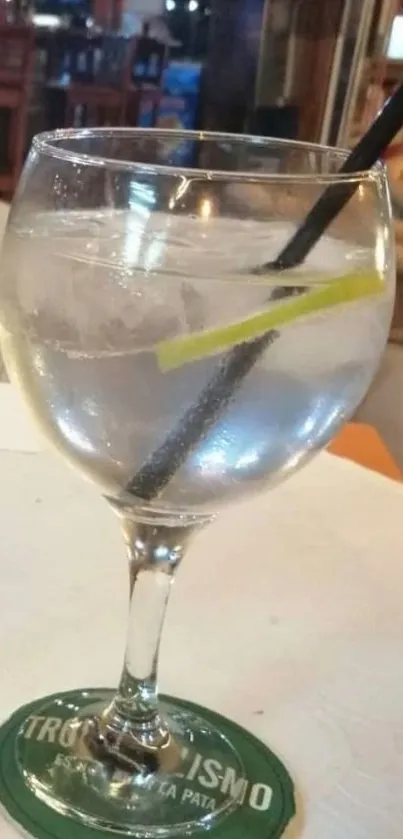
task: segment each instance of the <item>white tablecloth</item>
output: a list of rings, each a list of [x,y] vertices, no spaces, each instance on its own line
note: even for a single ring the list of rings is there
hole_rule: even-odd
[[[403,834],[403,486],[328,455],[320,455],[315,462],[278,489],[228,511],[196,539],[180,571],[171,602],[162,650],[161,685],[164,690],[208,705],[250,729],[279,753],[291,771],[305,812],[300,835],[306,839],[396,839]],[[124,639],[127,599],[125,562],[117,523],[91,488],[54,456],[40,451],[42,446],[9,385],[0,385],[0,510],[1,542],[0,569],[0,718],[4,718],[19,704],[58,689],[88,685],[114,685],[118,679]],[[12,839],[17,833],[0,817],[0,839]]]

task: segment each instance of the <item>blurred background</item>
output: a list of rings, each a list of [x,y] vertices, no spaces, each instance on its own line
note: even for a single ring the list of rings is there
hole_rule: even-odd
[[[349,146],[360,136],[393,88],[403,77],[403,2],[396,0],[201,0],[0,0],[0,194],[11,196],[32,135],[37,131],[64,126],[116,124],[200,128],[234,132],[249,132]]]

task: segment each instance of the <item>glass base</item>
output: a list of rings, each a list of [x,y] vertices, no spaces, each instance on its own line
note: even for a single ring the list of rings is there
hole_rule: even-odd
[[[92,730],[94,720],[113,699],[112,691],[77,691],[48,698],[21,726],[16,740],[16,759],[26,783],[41,801],[64,816],[69,816],[89,826],[116,833],[138,836],[167,836],[191,833],[198,829],[209,828],[236,808],[244,796],[247,782],[245,770],[241,760],[227,736],[211,723],[206,712],[206,718],[174,700],[162,700],[160,713],[167,720],[171,737],[158,768],[149,772],[139,772],[117,764],[112,757],[96,757],[88,745],[88,732]]]

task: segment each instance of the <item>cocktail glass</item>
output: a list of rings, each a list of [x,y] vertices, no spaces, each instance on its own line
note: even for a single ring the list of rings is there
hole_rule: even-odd
[[[60,131],[35,137],[12,207],[3,247],[0,294],[2,349],[7,369],[47,438],[68,461],[94,482],[120,521],[130,563],[130,618],[120,686],[86,714],[73,716],[63,734],[64,754],[52,763],[33,761],[28,736],[18,754],[27,785],[51,808],[96,827],[147,837],[177,835],[212,826],[238,806],[245,793],[242,760],[227,737],[207,720],[172,701],[159,702],[157,688],[158,649],[171,585],[190,540],[220,509],[289,476],[332,438],[362,399],[374,375],[387,338],[393,300],[394,259],[387,185],[382,165],[356,175],[337,174],[346,153],[322,147],[243,136],[121,129]],[[355,182],[355,194],[301,264],[282,271],[255,270],[275,259],[326,185]],[[198,794],[185,794],[193,782],[198,784]]]

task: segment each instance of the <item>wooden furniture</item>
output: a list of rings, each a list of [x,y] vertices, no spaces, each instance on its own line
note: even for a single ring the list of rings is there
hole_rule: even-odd
[[[87,83],[74,80],[67,91],[66,125],[109,125],[136,124],[141,106],[146,102],[152,111],[151,124],[155,124],[162,92],[162,81],[169,51],[166,46],[151,38],[141,37],[130,39],[113,35],[106,35],[102,41],[100,65],[96,68],[93,80]]]
[[[10,25],[0,25],[0,108],[9,113],[9,122],[7,142],[7,170],[0,173],[0,194],[7,195],[12,194],[16,186],[22,166],[25,152],[29,87],[34,55],[34,39],[33,30],[30,26]]]
[[[126,123],[132,125],[136,125],[141,107],[145,105],[151,109],[151,125],[155,125],[157,121],[159,108],[162,96],[163,82],[163,76],[168,60],[169,49],[166,45],[150,37],[141,37],[137,39],[129,86],[126,109]]]
[[[74,29],[62,29],[51,32],[36,31],[35,37],[37,49],[45,55],[45,76],[48,84],[58,82],[65,77],[84,80],[93,78],[97,52],[102,48],[103,36],[98,31]]]
[[[113,35],[105,35],[102,41],[99,66],[94,68],[94,78],[86,83],[74,78],[67,90],[67,103],[65,121],[66,126],[76,125],[99,126],[111,124],[120,125],[124,124],[131,70],[133,63],[136,44],[135,39],[129,39]]]

